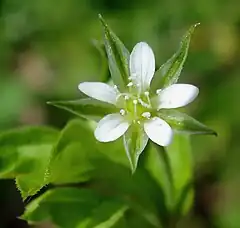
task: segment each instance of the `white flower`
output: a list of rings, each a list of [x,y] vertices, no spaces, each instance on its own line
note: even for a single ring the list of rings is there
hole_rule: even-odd
[[[130,66],[130,74],[127,93],[120,93],[116,86],[112,87],[107,84],[98,82],[86,82],[80,83],[78,87],[80,91],[93,98],[102,101],[115,105],[119,109],[119,113],[114,113],[107,115],[99,121],[98,125],[95,131],[95,135],[96,139],[102,142],[107,142],[115,140],[122,136],[128,129],[131,124],[136,123],[143,127],[146,134],[152,141],[162,146],[166,146],[170,144],[173,135],[173,131],[167,122],[157,116],[156,113],[161,111],[161,109],[167,109],[183,107],[193,101],[197,96],[199,91],[197,87],[187,84],[174,84],[166,88],[157,90],[154,95],[151,95],[149,91],[151,81],[154,75],[155,69],[155,58],[152,50],[146,42],[140,42],[134,47],[130,57],[129,68]]]

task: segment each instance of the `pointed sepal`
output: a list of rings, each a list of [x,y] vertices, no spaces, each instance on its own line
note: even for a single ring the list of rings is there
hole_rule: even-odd
[[[195,29],[199,24],[200,23],[198,23],[194,25],[190,27],[190,28],[183,37],[181,41],[180,46],[177,52],[165,63],[156,71],[153,79],[151,83],[151,91],[154,92],[158,89],[163,88],[165,88],[177,82],[182,70],[184,64],[188,54],[189,45],[190,43],[191,37]]]
[[[143,151],[146,146],[148,141],[148,137],[144,131],[143,127],[142,127],[138,124],[132,124],[129,128],[127,132],[124,134],[123,138],[125,150],[131,166],[132,173],[134,173],[137,167],[138,163],[139,157]]]
[[[101,118],[110,113],[118,112],[118,110],[114,105],[99,101],[94,99],[89,98],[86,98],[82,99],[67,101],[51,101],[47,102],[47,104],[63,109],[76,115],[87,119],[95,120]]]
[[[103,28],[104,32],[104,39],[105,47],[108,58],[109,69],[111,74],[111,76],[115,85],[117,85],[119,90],[123,92],[126,90],[126,86],[128,82],[129,72],[129,60],[130,54],[129,52],[122,42],[116,35],[109,27],[106,23],[102,16],[99,13],[99,18]]]
[[[217,136],[217,134],[216,132],[200,122],[184,113],[172,109],[166,110],[162,109],[164,110],[159,111],[158,116],[163,119],[175,130],[185,132],[191,134],[208,134]]]

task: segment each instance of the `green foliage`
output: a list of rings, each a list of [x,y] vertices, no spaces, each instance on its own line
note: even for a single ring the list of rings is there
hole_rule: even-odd
[[[167,148],[160,147],[152,143],[146,151],[140,168],[136,171],[140,155],[146,147],[148,138],[143,129],[137,124],[132,124],[123,136],[124,146],[133,176],[128,173],[125,162],[120,162],[120,155],[107,155],[107,153],[123,153],[123,148],[118,144],[100,145],[94,138],[88,121],[74,120],[68,123],[61,133],[52,150],[46,171],[49,182],[56,185],[79,184],[71,188],[58,188],[50,190],[29,204],[23,217],[27,221],[35,223],[39,221],[49,220],[61,227],[116,227],[135,226],[140,223],[133,218],[126,218],[127,212],[138,215],[142,221],[138,227],[168,227],[178,221],[180,217],[188,212],[192,204],[193,199],[192,178],[192,163],[189,137],[176,134],[173,143]],[[124,93],[129,74],[129,53],[123,44],[107,25],[101,16],[99,17],[104,29],[105,47],[108,59],[110,73],[114,83]],[[179,49],[173,57],[160,67],[156,74],[151,86],[153,90],[166,87],[177,82],[187,56],[191,36],[196,25],[193,25],[183,38]],[[107,114],[117,112],[113,106],[96,100],[87,98],[73,101],[48,102],[48,104],[64,109],[81,117],[92,119],[98,119]],[[216,133],[187,115],[174,110],[163,110],[158,116],[165,120],[176,130],[186,131],[191,133],[214,134]],[[69,209],[72,217],[67,220],[64,214],[65,208]],[[97,42],[96,45],[102,57],[105,57],[101,47]],[[111,189],[111,197],[107,199],[109,189]],[[76,215],[76,210],[82,212]]]
[[[189,211],[193,199],[192,196],[193,193],[191,185],[192,179],[192,164],[191,151],[189,139],[186,135],[175,134],[173,142],[170,146],[165,149],[152,144],[147,157],[145,166],[152,176],[163,190],[166,202],[169,212],[176,216],[183,214]]]
[[[173,129],[179,131],[192,134],[210,134],[217,135],[217,133],[213,130],[209,128],[205,125],[203,124],[191,117],[186,114],[173,109],[169,110],[165,109],[167,110],[160,110],[162,111],[158,113],[159,117],[163,119],[170,124],[171,127],[173,127]]]
[[[104,32],[105,48],[107,53],[108,59],[109,69],[114,83],[118,86],[119,90],[124,92],[125,90],[126,85],[128,81],[129,73],[129,56],[130,56],[129,52],[121,41],[114,33],[109,27],[104,20],[100,14],[99,18],[103,27]]]
[[[96,142],[93,136],[92,132],[89,127],[87,127],[85,122],[80,120],[73,120],[68,123],[61,133],[57,143],[52,151],[51,158],[48,171],[50,182],[56,184],[76,183],[80,182],[84,182],[90,178],[89,173],[93,167],[90,162],[91,154],[97,153],[95,146]]]
[[[173,200],[173,192],[172,173],[171,175],[169,160],[168,156],[165,151],[162,147],[155,146],[155,144],[151,143],[147,155],[145,163],[146,168],[149,172],[150,174],[155,180],[159,186],[163,189],[164,197],[166,204],[168,208],[172,209],[174,203]]]
[[[171,174],[172,176],[175,206],[175,211],[179,213],[183,214],[187,213],[190,209],[193,201],[193,191],[192,187],[193,177],[193,168],[191,148],[190,143],[189,136],[181,134],[175,134],[174,137],[173,143],[166,148],[166,152],[169,159],[169,163],[171,168]]]
[[[190,28],[185,35],[184,35],[180,44],[180,47],[176,53],[165,63],[156,71],[153,79],[151,83],[151,90],[154,92],[158,89],[167,87],[177,82],[183,68],[183,66],[187,57],[190,42],[192,33],[194,32],[195,27],[200,24],[196,24],[190,27]]]
[[[46,172],[46,168],[47,168],[50,157],[51,151],[53,147],[52,145],[39,145],[37,146],[28,146],[24,148],[19,148],[18,153],[21,154],[20,161],[22,163],[21,166],[30,170],[27,173],[23,174],[19,173],[15,173],[16,183],[17,187],[21,193],[22,198],[25,199],[29,196],[32,196],[36,194],[41,188],[49,183]]]
[[[142,1],[116,1],[110,4],[103,1],[93,5],[84,1],[62,1],[60,5],[56,0],[31,1],[27,0],[21,1],[2,1],[1,52],[2,67],[1,77],[4,78],[7,69],[13,79],[7,83],[0,83],[3,94],[0,99],[1,108],[0,119],[1,126],[7,123],[14,125],[30,101],[40,105],[42,97],[64,99],[77,94],[76,83],[86,80],[103,80],[95,55],[89,48],[89,37],[96,37],[98,26],[94,19],[97,7],[110,12],[109,17],[116,8],[118,13],[111,17],[111,22],[130,46],[138,40],[147,40],[156,50],[157,59],[163,59],[172,51],[172,47],[179,33],[178,29],[199,19],[203,24],[192,47],[192,57],[185,69],[186,78],[201,85],[202,92],[201,103],[192,111],[200,119],[204,119],[206,123],[211,124],[221,133],[218,139],[195,137],[193,141],[193,155],[198,167],[197,174],[201,177],[209,173],[219,179],[212,189],[211,183],[203,182],[204,191],[199,190],[207,199],[202,206],[207,208],[209,226],[213,226],[210,215],[214,214],[216,202],[222,201],[214,218],[220,227],[239,227],[238,177],[232,181],[236,185],[231,185],[227,182],[219,183],[222,173],[228,173],[228,179],[239,173],[239,151],[238,134],[240,109],[236,107],[239,95],[239,67],[238,60],[239,50],[238,46],[239,30],[236,23],[239,19],[239,8],[233,0],[220,3],[216,1],[194,1],[189,4],[182,4],[176,1],[155,1],[147,7],[134,7],[146,3]],[[191,205],[193,193],[191,183],[191,156],[188,156],[189,148],[189,140],[176,135],[173,145],[166,149],[167,153],[158,151],[151,145],[139,159],[139,167],[133,177],[129,174],[124,152],[120,142],[105,145],[89,140],[90,135],[82,130],[86,127],[94,137],[86,122],[75,121],[68,124],[62,132],[61,136],[53,137],[41,145],[41,137],[36,137],[36,141],[32,143],[30,139],[37,132],[27,135],[18,133],[15,140],[10,139],[7,145],[0,141],[0,178],[16,178],[16,183],[20,186],[23,196],[33,195],[42,184],[42,171],[48,166],[47,175],[55,185],[73,182],[75,186],[66,190],[73,198],[86,199],[86,205],[91,205],[92,199],[96,211],[84,220],[80,227],[93,226],[108,227],[113,218],[114,227],[161,227],[156,220],[161,220],[163,227],[172,227],[166,222],[171,213],[185,214]],[[51,199],[60,188],[56,185],[55,189],[48,191],[28,205],[26,213],[39,219],[33,219],[34,223],[50,219],[61,227],[67,226],[66,223],[79,220],[82,211],[77,205],[74,211],[73,203],[65,204],[65,192],[60,194],[55,207],[50,203]],[[27,88],[22,88],[11,74],[19,69],[18,63],[29,53],[40,56],[51,65],[52,84],[43,91],[38,91],[36,97],[34,91],[26,95]],[[168,122],[176,129],[198,133],[215,133],[184,114],[177,113],[175,117],[168,118]],[[73,101],[66,104],[62,103],[58,106],[86,118],[100,118],[106,113],[97,108]],[[129,200],[133,209],[125,211],[125,205],[118,210],[118,200],[115,207],[115,199],[102,198],[102,191],[106,195],[120,196]],[[162,66],[174,79],[181,68],[173,58]],[[194,212],[183,227],[197,227],[205,225],[201,218],[195,219]],[[63,124],[63,113],[57,112],[57,118],[50,116],[53,124]],[[159,69],[159,84],[155,82],[151,84],[157,87],[164,82],[161,71]],[[106,205],[100,208],[95,204],[100,197]],[[168,167],[176,163],[176,168],[171,176]],[[116,77],[114,83],[124,85],[124,80]],[[94,187],[96,191],[77,189],[80,187]],[[142,166],[147,156],[147,172]],[[112,65],[112,70],[119,76],[119,70]],[[36,205],[39,200],[39,207],[34,207],[29,211],[30,205]],[[104,219],[94,219],[100,213]],[[99,110],[99,116],[91,115]],[[19,139],[23,144],[14,144]],[[47,164],[51,157],[52,165]],[[98,221],[91,224],[90,219]],[[108,208],[114,212],[108,214]],[[54,10],[57,4],[59,10]],[[79,195],[74,190],[80,190]],[[219,195],[216,200],[213,195]],[[75,227],[71,222],[70,227]],[[29,216],[26,220],[31,221]]]
[[[101,227],[108,228],[113,227],[123,215],[127,208],[121,201],[112,200],[111,197],[107,197],[101,196],[95,192],[91,190],[78,189],[68,188],[60,188],[49,191],[28,205],[24,214],[22,218],[27,220],[33,223],[39,222],[43,220],[49,220],[53,222],[57,225],[64,228],[74,227],[79,228],[89,228],[87,227],[103,228]]]
[[[123,147],[120,151],[118,146],[113,144],[99,146],[94,137],[92,129],[87,121],[79,120],[71,120],[59,134],[56,130],[42,127],[26,128],[8,132],[0,137],[1,152],[1,164],[6,164],[1,169],[1,178],[16,178],[16,182],[24,199],[29,196],[33,195],[45,185],[49,183],[56,185],[54,189],[49,190],[28,204],[22,218],[33,224],[48,220],[61,227],[79,227],[83,228],[94,227],[131,227],[138,224],[138,227],[153,227],[168,226],[172,218],[178,219],[180,215],[187,213],[192,202],[193,191],[190,184],[192,179],[192,163],[188,138],[181,135],[176,135],[173,144],[164,151],[160,151],[151,145],[146,151],[147,157],[145,168],[140,166],[133,176],[126,165],[114,161],[107,154],[116,152],[124,154]],[[131,127],[128,137],[128,148],[132,150],[131,162],[137,162],[139,154],[146,145],[142,132],[137,132]],[[71,187],[64,188],[60,185],[75,184]]]
[[[136,174],[136,177],[131,176],[127,167],[116,163],[112,161],[100,151],[95,150],[95,142],[92,132],[85,122],[80,120],[73,120],[63,129],[59,137],[55,138],[54,146],[51,152],[51,156],[41,160],[45,162],[45,171],[48,171],[46,177],[48,182],[59,185],[85,182],[85,188],[78,189],[77,187],[65,188],[60,187],[48,191],[34,200],[28,205],[22,218],[32,223],[49,220],[61,227],[115,227],[116,222],[121,228],[121,222],[125,212],[129,207],[142,218],[144,227],[153,227],[149,224],[159,224],[156,218],[158,201],[152,200],[153,196],[156,200],[159,196],[159,190],[146,172]],[[24,186],[29,185],[34,181],[35,183],[42,184],[41,179],[37,178],[37,174],[31,169],[24,180]],[[109,152],[114,153],[115,148],[114,145],[109,147]],[[107,196],[109,188],[112,191],[111,196]],[[29,152],[34,153],[33,147],[29,147]],[[132,223],[131,219],[123,222]],[[99,150],[106,149],[106,147],[100,147]],[[84,141],[78,139],[84,137]],[[142,188],[142,184],[147,187]],[[95,190],[89,188],[95,187]],[[149,196],[150,189],[152,191]],[[19,182],[17,177],[17,184]]]
[[[16,178],[16,182],[17,186],[20,191],[23,198],[36,194],[42,187],[48,183],[48,181],[45,175],[46,170],[50,157],[51,151],[56,140],[58,136],[58,131],[50,128],[44,127],[26,127],[6,132],[0,135],[0,178]]]
[[[124,216],[127,208],[131,208],[130,212],[140,216],[140,223],[139,227],[155,227],[159,222],[156,216],[158,213],[158,205],[159,189],[149,175],[145,172],[136,173],[134,177],[130,174],[129,169],[121,164],[115,163],[110,157],[106,156],[106,148],[110,152],[114,154],[116,150],[124,154],[123,150],[119,150],[119,146],[99,146],[93,136],[93,133],[87,121],[78,120],[74,120],[69,122],[60,134],[55,130],[43,127],[24,128],[8,132],[0,136],[1,148],[1,165],[1,178],[16,178],[16,183],[24,199],[29,196],[36,194],[44,185],[51,183],[56,185],[69,184],[75,184],[85,183],[81,189],[76,186],[65,188],[58,187],[48,191],[31,202],[27,205],[26,210],[22,218],[33,224],[43,221],[49,220],[61,227],[126,227],[133,223],[138,223],[139,219],[135,222],[133,217],[129,218]],[[107,192],[110,188],[112,192],[109,197]],[[142,188],[142,184],[147,187]],[[152,201],[152,197],[156,199]]]

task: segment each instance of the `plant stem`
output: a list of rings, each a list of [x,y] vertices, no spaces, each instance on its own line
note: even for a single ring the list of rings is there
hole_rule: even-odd
[[[173,175],[170,162],[169,158],[164,148],[164,147],[159,146],[155,144],[154,144],[157,150],[158,152],[159,150],[159,154],[164,162],[165,167],[166,171],[169,181],[170,185],[171,196],[172,202],[170,203],[173,203],[174,199],[175,192],[174,183]]]

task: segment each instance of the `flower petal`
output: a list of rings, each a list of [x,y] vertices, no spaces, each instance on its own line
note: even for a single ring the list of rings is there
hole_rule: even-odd
[[[147,90],[150,85],[150,83],[155,71],[155,59],[154,54],[152,50],[148,44],[144,42],[139,42],[141,43],[136,44],[130,56],[130,74],[133,79],[133,83],[140,84],[140,88],[142,92]],[[135,76],[137,78],[134,80]]]
[[[116,104],[117,98],[117,90],[107,84],[99,82],[83,82],[78,85],[78,89],[82,92],[90,97],[94,98],[98,100],[113,104]]]
[[[155,117],[150,120],[146,121],[144,124],[144,129],[146,133],[151,140],[157,144],[161,146],[167,146],[171,143],[173,135],[173,132],[170,126],[163,120],[157,117]]]
[[[159,109],[164,108],[168,109],[169,108],[177,108],[182,107],[188,104],[194,100],[197,96],[199,92],[199,89],[196,87],[192,85],[188,84],[174,84],[164,89],[158,94],[157,101],[157,108]]]
[[[108,142],[113,141],[117,139],[123,135],[127,130],[130,124],[129,123],[123,116],[117,113],[113,114],[110,114],[106,116],[100,120],[96,129],[94,133],[97,140],[101,142]]]

